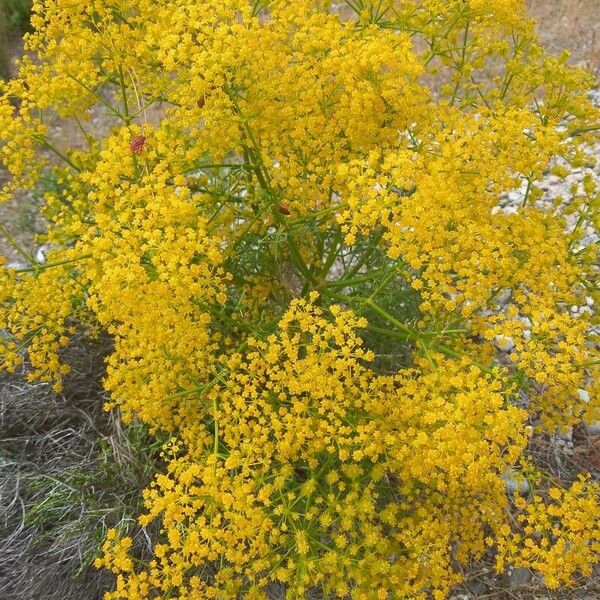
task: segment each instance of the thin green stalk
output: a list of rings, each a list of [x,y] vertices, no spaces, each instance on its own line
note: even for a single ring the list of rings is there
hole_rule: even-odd
[[[363,303],[367,304],[376,312],[387,321],[399,329],[402,333],[401,335],[425,345],[429,348],[453,358],[458,359],[464,358],[464,355],[454,349],[442,344],[427,344],[426,336],[414,329],[401,322],[378,305],[370,298],[366,298]],[[491,375],[495,374],[494,370],[491,368],[471,360],[472,363],[484,372]],[[395,332],[383,329],[378,327],[380,333],[389,333],[394,337],[398,337]]]
[[[81,168],[55,147],[43,136],[35,136],[36,141],[52,152],[66,163],[77,172],[81,172]]]
[[[92,257],[92,254],[86,254],[74,259],[66,259],[61,261],[57,261],[52,263],[39,263],[31,267],[23,268],[13,270],[17,273],[36,272],[58,266],[62,266],[66,264],[74,263]],[[30,262],[35,262],[32,258]]]
[[[197,170],[204,169],[224,169],[226,168],[247,170],[253,166],[245,163],[209,163],[207,164],[203,164],[197,165],[192,168],[183,171],[182,173],[185,174],[191,173]]]
[[[216,395],[213,401],[213,407],[214,435],[213,452],[215,456],[218,455],[219,437],[219,424],[217,416],[218,406]],[[216,467],[216,460],[215,462],[215,469]]]
[[[463,38],[463,44],[462,48],[460,64],[458,68],[459,72],[461,72],[461,74],[466,62],[466,54],[470,23],[470,21],[467,21],[464,31]],[[458,79],[455,86],[450,102],[450,105],[453,106],[457,96],[460,86],[460,79]]]
[[[252,147],[244,149],[253,157],[253,163],[256,163],[255,169],[255,173],[261,187],[271,199],[274,199],[275,195],[270,183],[271,179],[268,171],[261,157],[260,148],[252,130],[248,123],[242,116],[239,106],[234,98],[230,96],[232,102],[236,113],[242,121],[242,127],[244,132],[250,141]],[[273,206],[272,213],[279,226],[282,228],[287,229],[289,249],[294,264],[305,278],[307,282],[315,286],[316,282],[294,241],[292,234],[283,216],[279,212],[276,206]]]
[[[377,248],[379,243],[382,238],[384,233],[384,229],[382,227],[379,232],[377,232],[374,239],[373,239],[367,252],[365,252],[356,264],[350,270],[345,276],[350,278],[354,276],[370,258]]]
[[[572,132],[569,136],[570,137],[576,137],[590,132],[599,131],[600,129],[600,124],[599,126],[595,126],[584,128],[577,129]]]
[[[405,334],[412,337],[415,337],[415,339],[421,339],[421,335],[414,329],[409,327],[394,317],[382,308],[377,304],[369,297],[369,298],[364,299],[364,303],[370,306],[370,307],[387,321],[394,325]]]
[[[108,110],[108,111],[121,120],[125,120],[124,119],[123,115],[118,111],[108,102],[104,99],[100,93],[92,89],[87,86],[73,75],[69,74],[68,77],[74,81],[89,93],[95,96]]]
[[[290,227],[302,224],[310,220],[338,212],[343,209],[347,207],[347,203],[340,203],[318,211],[310,212],[307,214],[288,221],[287,222]]]
[[[231,257],[233,253],[244,239],[248,233],[264,213],[266,209],[264,208],[256,213],[251,221],[247,225],[239,236],[237,237],[228,253],[225,257],[225,261],[226,260]]]
[[[371,303],[374,298],[381,292],[381,290],[385,288],[389,282],[395,275],[395,269],[392,269],[389,273],[384,276],[381,282],[377,288],[370,294],[370,296],[362,301],[361,304],[366,304]]]
[[[522,208],[525,208],[527,204],[531,191],[533,183],[533,175],[531,174],[527,179],[527,186],[526,190],[522,204]]]
[[[4,226],[5,225],[0,224],[0,231],[6,239],[11,246],[29,263],[34,263],[35,261],[33,257],[27,253],[13,237],[10,233]]]
[[[366,329],[371,332],[395,338],[405,342],[410,341],[417,341],[421,338],[412,332],[398,332],[384,328],[369,324]]]
[[[568,245],[568,250],[571,252],[576,242],[578,241],[575,235],[580,228],[586,217],[585,213],[580,212],[577,221],[575,225],[570,233],[571,238]]]
[[[373,281],[374,277],[376,278],[382,271],[374,271],[370,276],[366,275],[363,277],[348,278],[344,278],[339,280],[329,281],[324,282],[320,287],[323,288],[335,288],[359,285],[363,283],[368,283]]]
[[[327,274],[335,261],[343,240],[342,236],[341,231],[337,230],[335,235],[332,244],[330,251],[321,270],[319,275],[324,278]]]
[[[600,364],[600,360],[595,360],[587,362],[578,364],[577,367],[584,368],[592,366],[595,366]]]
[[[126,126],[130,125],[132,119],[129,110],[127,95],[127,90],[124,76],[121,64],[118,69],[119,79],[119,85],[120,87],[123,105],[123,120]]]
[[[166,400],[170,400],[181,397],[197,393],[203,394],[211,389],[220,381],[221,381],[225,375],[232,371],[228,368],[223,368],[215,374],[211,380],[205,384],[177,392],[166,397]],[[240,352],[244,350],[248,344],[248,340],[244,340],[235,350],[235,352]]]

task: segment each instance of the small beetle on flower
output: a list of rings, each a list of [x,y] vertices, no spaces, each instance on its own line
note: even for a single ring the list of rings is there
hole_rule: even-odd
[[[142,135],[138,135],[132,139],[129,146],[132,153],[137,154],[141,153],[145,147],[146,141],[146,137]]]

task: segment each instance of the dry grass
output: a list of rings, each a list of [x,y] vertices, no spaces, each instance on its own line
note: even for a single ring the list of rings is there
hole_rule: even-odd
[[[134,533],[139,556],[149,556],[153,533],[139,528],[135,520],[140,510],[140,491],[150,480],[156,467],[153,444],[141,426],[124,428],[116,414],[108,414],[101,409],[104,398],[101,386],[104,356],[110,348],[109,343],[93,344],[80,342],[68,352],[74,369],[65,382],[65,393],[54,395],[46,384],[28,384],[22,376],[0,377],[0,600],[99,600],[112,585],[112,577],[91,567],[107,528],[116,527]]]

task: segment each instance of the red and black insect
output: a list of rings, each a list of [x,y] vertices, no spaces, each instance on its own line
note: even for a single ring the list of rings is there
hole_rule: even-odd
[[[129,146],[132,153],[137,154],[141,153],[145,147],[146,141],[146,137],[142,135],[138,135],[132,139]]]

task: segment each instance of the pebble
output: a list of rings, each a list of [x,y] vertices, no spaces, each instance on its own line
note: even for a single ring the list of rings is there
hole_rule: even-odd
[[[495,303],[500,306],[506,304],[509,300],[510,299],[512,294],[512,290],[510,288],[506,288],[501,291],[495,298]]]
[[[528,584],[532,581],[533,575],[529,569],[519,568],[510,568],[509,566],[503,578],[505,586],[511,589],[516,589]]]
[[[517,472],[512,469],[507,469],[503,476],[506,485],[506,489],[509,494],[517,493],[521,495],[526,495],[530,490],[530,486],[526,479],[520,476]]]
[[[590,400],[590,395],[588,391],[584,389],[578,389],[579,390],[577,390],[580,401],[588,403]]]
[[[501,351],[505,352],[509,352],[513,350],[515,346],[514,340],[510,337],[502,335],[499,335],[495,337],[494,343],[497,348]]]
[[[555,437],[560,440],[563,440],[568,442],[572,442],[573,436],[573,427],[569,427],[565,430],[559,430]]]
[[[588,97],[592,103],[593,104],[598,107],[600,107],[600,87],[589,92]]]
[[[472,581],[465,584],[464,587],[472,594],[477,598],[478,597],[487,593],[489,588],[486,584],[481,581]]]
[[[45,263],[46,261],[46,256],[48,252],[50,249],[50,245],[46,244],[40,246],[37,251],[36,253],[35,260],[39,263]]]
[[[503,213],[508,216],[513,215],[518,213],[519,209],[515,206],[508,206],[504,208],[503,209]]]
[[[522,202],[524,195],[519,191],[513,190],[508,192],[508,200],[513,203]]]
[[[9,269],[22,269],[27,268],[28,264],[16,261],[12,261],[12,262],[7,263],[6,267]]]
[[[567,455],[571,455],[574,453],[573,434],[573,428],[569,426],[566,430],[562,431],[558,431],[556,435],[553,438],[553,442],[556,449],[561,452]]]

